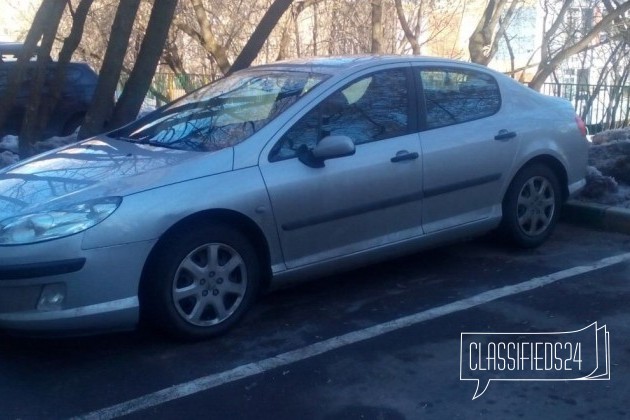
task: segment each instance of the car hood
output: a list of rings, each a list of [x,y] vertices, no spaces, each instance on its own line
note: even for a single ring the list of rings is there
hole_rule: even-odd
[[[37,211],[42,206],[71,204],[100,197],[115,196],[123,196],[167,185],[231,170],[233,163],[233,148],[228,148],[212,153],[175,150],[100,137],[96,137],[79,143],[39,155],[0,171],[0,221],[8,217]]]

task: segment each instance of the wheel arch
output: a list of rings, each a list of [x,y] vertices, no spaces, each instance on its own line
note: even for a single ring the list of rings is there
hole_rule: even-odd
[[[543,155],[539,155],[531,158],[521,165],[511,178],[508,187],[517,175],[520,172],[525,168],[537,164],[542,164],[550,168],[558,178],[561,185],[562,193],[562,202],[566,201],[569,195],[568,184],[568,176],[566,168],[559,159],[549,154],[545,154]],[[507,187],[503,194],[503,199],[507,193],[508,189]]]
[[[157,256],[161,250],[177,232],[195,225],[206,223],[219,224],[225,224],[239,231],[249,239],[251,240],[260,264],[262,270],[261,275],[261,291],[267,290],[271,282],[271,275],[270,253],[269,246],[262,230],[255,222],[248,217],[234,210],[222,209],[212,209],[203,211],[189,215],[174,224],[162,234],[151,250],[142,270],[142,275],[139,284],[138,296],[142,300],[144,288],[148,285],[149,281],[148,276]]]

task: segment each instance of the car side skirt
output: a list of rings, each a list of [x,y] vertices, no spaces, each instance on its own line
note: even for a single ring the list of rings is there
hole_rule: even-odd
[[[432,233],[386,245],[376,247],[366,250],[353,253],[349,255],[278,272],[274,272],[271,284],[272,288],[280,288],[294,282],[322,276],[380,262],[385,260],[410,254],[441,245],[460,241],[464,238],[470,238],[484,234],[498,227],[501,220],[501,213],[484,219],[445,230]]]

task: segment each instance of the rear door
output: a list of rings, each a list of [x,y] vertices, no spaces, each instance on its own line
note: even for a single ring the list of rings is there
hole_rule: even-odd
[[[502,111],[502,99],[498,83],[490,73],[470,68],[451,66],[419,66],[414,69],[414,74],[423,91],[420,109],[422,130],[420,136],[423,153],[423,228],[427,234],[500,214],[502,185],[515,156],[519,134],[512,121],[518,116],[505,115]]]
[[[269,155],[261,157],[260,168],[266,184],[272,204],[286,265],[291,268],[342,256],[416,236],[422,233],[421,223],[422,165],[420,143],[414,127],[416,122],[410,115],[415,99],[410,84],[410,66],[398,66],[360,75],[331,94],[304,115],[282,135]],[[357,150],[354,155],[325,160],[323,167],[309,167],[296,158],[300,148],[312,148],[323,138],[330,135],[345,135],[352,139]]]

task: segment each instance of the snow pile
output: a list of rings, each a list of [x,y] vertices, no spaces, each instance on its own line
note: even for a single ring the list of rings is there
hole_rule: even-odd
[[[603,175],[597,168],[588,165],[586,176],[586,185],[580,193],[580,198],[601,202],[601,200],[610,201],[615,201],[614,198],[620,189],[619,185],[613,177]]]
[[[59,136],[55,136],[42,141],[36,142],[33,148],[36,154],[41,153],[57,148],[65,146],[69,144],[76,143],[78,140],[78,130],[72,134],[68,136],[61,137]]]
[[[18,153],[18,137],[16,136],[8,135],[3,138],[0,139],[0,152],[9,151],[14,153]]]
[[[0,168],[11,165],[15,163],[19,160],[19,156],[16,154],[12,152],[8,151],[2,151],[0,154]]]
[[[602,204],[630,207],[630,127],[621,129],[610,130],[596,134],[592,138],[592,143],[589,150],[589,166],[586,177],[587,184],[577,198],[584,201],[590,201]]]
[[[8,135],[0,139],[0,168],[11,165],[15,163],[19,160],[18,151],[18,140],[16,136],[12,136]]]
[[[593,137],[593,143],[590,148],[589,153],[589,164],[597,168],[603,175],[613,177],[618,182],[630,185],[630,130],[612,130]]]
[[[630,127],[625,127],[627,128],[615,129],[606,131],[596,134],[592,136],[592,143],[597,145],[602,144],[608,143],[616,141],[630,141]]]
[[[18,150],[18,138],[10,135],[0,139],[0,168],[6,167],[19,161]],[[56,136],[42,141],[36,142],[33,148],[36,154],[41,153],[60,147],[77,142],[77,131],[73,134],[68,136],[60,137]]]

